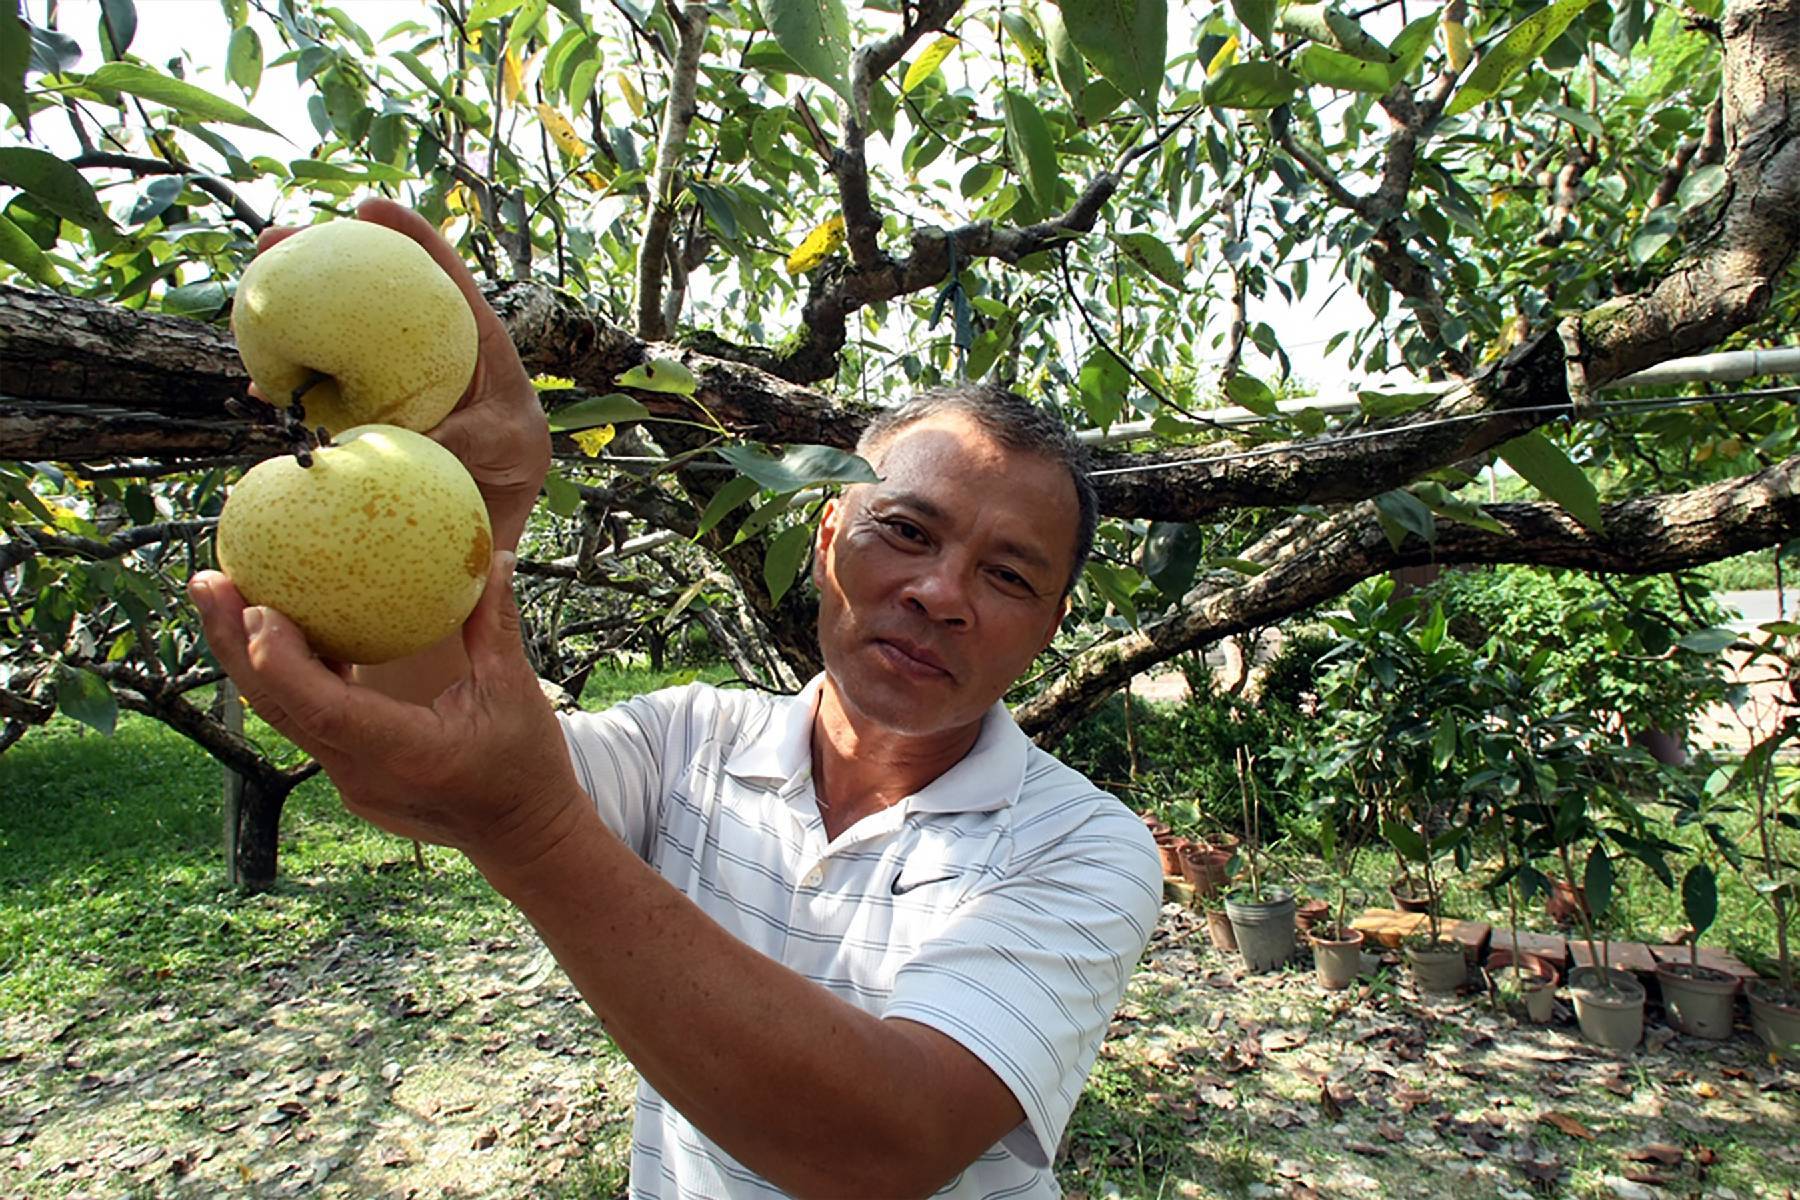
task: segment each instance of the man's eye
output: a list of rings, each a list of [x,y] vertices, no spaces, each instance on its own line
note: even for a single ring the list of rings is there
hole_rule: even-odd
[[[907,541],[922,541],[926,538],[923,530],[910,522],[897,519],[889,519],[885,523],[889,529]]]
[[[1032,583],[1016,572],[1004,568],[994,571],[1000,582],[1009,588],[1034,594],[1036,590]]]

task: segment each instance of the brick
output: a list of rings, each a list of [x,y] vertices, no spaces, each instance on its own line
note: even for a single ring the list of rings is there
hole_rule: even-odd
[[[1605,953],[1613,969],[1630,971],[1637,974],[1653,975],[1656,968],[1656,960],[1647,945],[1636,943],[1607,942]],[[1587,941],[1580,938],[1571,938],[1568,943],[1575,967],[1596,966],[1589,954]]]
[[[1403,913],[1394,909],[1369,909],[1351,922],[1352,928],[1363,931],[1366,940],[1390,948],[1398,947],[1403,939],[1420,931],[1427,925],[1429,918],[1424,914]]]
[[[1516,935],[1521,954],[1539,956],[1549,961],[1560,971],[1566,967],[1569,955],[1569,943],[1563,936],[1531,932],[1522,930]],[[1513,935],[1511,929],[1497,929],[1493,931],[1489,946],[1489,955],[1502,951],[1511,952]]]
[[[1440,924],[1443,936],[1459,943],[1463,948],[1467,959],[1472,963],[1480,963],[1484,958],[1493,928],[1487,923],[1463,920],[1447,919]]]

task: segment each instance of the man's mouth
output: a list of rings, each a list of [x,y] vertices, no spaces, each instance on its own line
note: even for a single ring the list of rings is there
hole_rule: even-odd
[[[921,678],[954,678],[953,674],[943,660],[928,648],[905,640],[883,638],[873,642],[877,649],[889,663],[905,673]]]

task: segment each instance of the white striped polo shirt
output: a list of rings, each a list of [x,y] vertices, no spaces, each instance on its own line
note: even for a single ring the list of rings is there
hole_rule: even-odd
[[[610,829],[719,924],[756,949],[867,1012],[931,1025],[977,1055],[1013,1091],[1027,1119],[936,1194],[958,1198],[1057,1197],[1050,1162],[1161,905],[1161,868],[1150,833],[1121,803],[1031,743],[997,702],[966,758],[918,792],[827,840],[811,780],[811,732],[822,675],[794,698],[694,685],[630,699],[605,712],[573,714],[562,719],[579,777]],[[633,1197],[771,1197],[783,1194],[738,1163],[640,1080],[635,1116],[630,1185]]]

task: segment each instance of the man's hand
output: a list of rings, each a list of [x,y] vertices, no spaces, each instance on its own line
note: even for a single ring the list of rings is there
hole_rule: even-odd
[[[474,278],[453,247],[421,216],[392,201],[376,198],[360,203],[357,218],[387,226],[417,241],[456,283],[474,314],[479,337],[479,352],[470,385],[453,412],[427,434],[455,453],[475,479],[489,507],[497,547],[515,550],[549,468],[551,439],[541,404],[505,327],[486,300]],[[299,230],[294,226],[266,229],[258,240],[259,253]]]
[[[524,656],[511,584],[514,555],[495,554],[486,591],[462,632],[470,671],[428,706],[403,702],[352,681],[348,670],[313,656],[296,624],[271,608],[247,607],[232,582],[219,572],[198,572],[189,583],[189,593],[201,614],[209,647],[260,717],[318,760],[337,786],[348,810],[398,835],[462,849],[480,867],[516,870],[538,859],[593,812],[575,777],[559,725]]]

